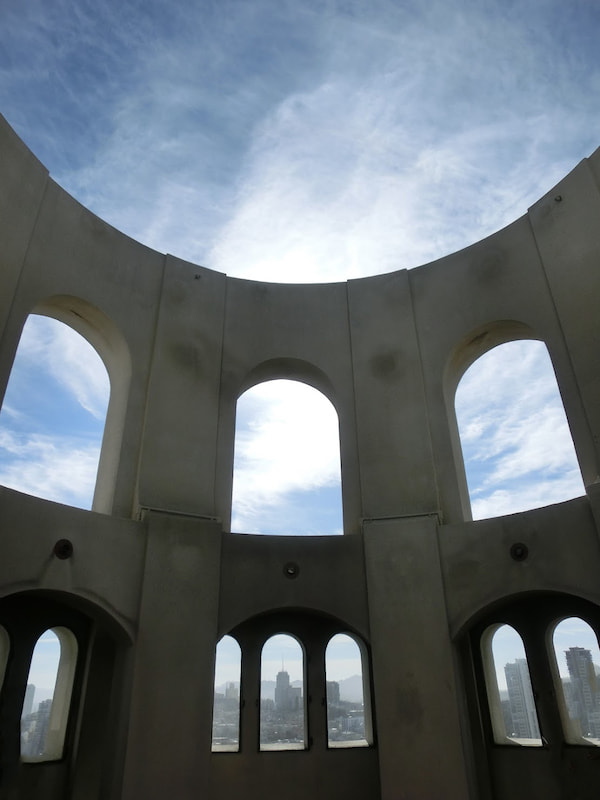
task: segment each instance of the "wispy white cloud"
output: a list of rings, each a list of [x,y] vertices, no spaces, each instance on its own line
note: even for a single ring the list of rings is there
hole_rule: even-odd
[[[67,326],[47,317],[30,315],[24,327],[0,416],[0,483],[33,495],[89,509],[93,497],[102,435],[109,395],[109,383],[106,370],[99,356],[83,338]]]
[[[552,481],[540,479],[534,474],[530,474],[527,481],[522,480],[519,485],[508,489],[490,489],[485,497],[472,499],[472,513],[474,519],[482,519],[514,513],[525,510],[552,504],[583,494],[580,475],[572,474]]]
[[[564,500],[583,494],[584,488],[564,410],[546,347],[540,342],[513,342],[494,349],[479,359],[463,377],[456,394],[456,409],[466,465],[474,519],[515,512]]]
[[[49,318],[31,314],[24,327],[19,346],[19,358],[23,358],[24,366],[32,367],[36,372],[43,370],[59,385],[72,396],[77,403],[97,420],[104,422],[110,391],[110,384],[107,371],[100,357],[85,339],[66,325]]]
[[[24,436],[16,434],[4,428],[0,428],[0,484],[40,497],[85,508],[90,507],[94,489],[98,463],[99,449],[97,445],[65,436],[54,437],[39,435]]]
[[[289,494],[300,490],[307,493],[324,486],[340,485],[340,452],[337,414],[329,401],[317,391],[298,382],[284,381],[272,381],[257,386],[238,400],[238,425],[236,438],[232,529],[238,531],[257,531],[265,524],[265,518],[289,502]]]
[[[564,92],[565,75],[547,62],[548,31],[541,25],[534,37],[516,20],[469,6],[469,17],[435,3],[425,19],[410,14],[403,28],[385,29],[390,13],[369,22],[342,19],[326,39],[332,50],[328,68],[311,89],[289,94],[257,126],[239,179],[238,198],[230,219],[219,233],[207,262],[227,273],[280,281],[324,281],[371,274],[422,263],[478,240],[518,216],[583,156],[582,139],[591,150],[596,110],[591,110],[580,87]],[[561,158],[556,157],[556,130],[561,129]]]
[[[68,133],[70,160],[57,152],[64,139],[52,125],[53,145],[47,151],[60,166],[54,175],[98,214],[149,245],[233,274],[275,280],[336,280],[420,264],[474,241],[516,217],[593,147],[598,114],[587,98],[600,81],[597,62],[570,46],[569,29],[578,27],[556,2],[542,2],[544,12],[491,2],[371,3],[367,13],[360,3],[263,3],[182,4],[167,15],[153,2],[136,11],[60,0],[60,11],[50,15],[40,3],[26,26],[15,11],[11,16],[9,51],[35,53],[33,72],[15,78],[24,59],[12,63],[7,86],[36,87],[37,76],[54,70],[61,82],[56,99],[62,109],[75,100],[84,125]],[[17,93],[6,100],[17,116],[26,104]],[[85,94],[75,78],[85,76]],[[28,125],[36,133],[38,115]]]

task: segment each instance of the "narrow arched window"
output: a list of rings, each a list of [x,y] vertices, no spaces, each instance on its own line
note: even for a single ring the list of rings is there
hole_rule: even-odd
[[[528,664],[522,639],[515,629],[508,625],[491,625],[484,633],[481,640],[481,651],[494,741],[499,744],[513,744],[525,746],[542,746],[541,735]]]
[[[0,483],[29,494],[83,508],[90,508],[92,504],[110,389],[106,368],[93,347],[81,336],[66,325],[48,317],[30,315],[23,329],[0,415]]]
[[[340,466],[339,428],[337,414],[332,404],[322,393],[298,381],[276,380],[259,384],[241,395],[237,405],[231,529],[235,531],[269,534],[308,535],[337,534],[343,532]]]
[[[224,636],[219,642],[216,649],[212,737],[212,752],[235,752],[239,750],[241,669],[241,651],[238,643],[232,636]]]
[[[369,684],[366,654],[364,644],[359,644],[355,638],[347,634],[336,634],[329,640],[325,654],[326,676],[328,746],[332,748],[369,746],[372,742],[372,733]]]
[[[304,653],[302,645],[296,638],[286,634],[277,634],[266,641],[262,649],[261,658],[260,725],[260,750],[297,750],[306,748],[305,679]]]
[[[473,518],[478,519],[512,513],[563,501],[581,495],[585,492],[569,428],[551,362],[545,345],[537,341],[515,341],[493,348],[478,359],[463,375],[455,394],[455,405]]]
[[[44,632],[35,645],[30,666],[21,721],[21,756],[23,761],[33,762],[58,760],[62,758],[69,714],[78,650],[76,638],[67,628],[57,627]]]
[[[600,746],[600,653],[597,636],[591,627],[582,618],[572,617],[563,620],[555,626],[552,635],[552,641],[555,659],[555,680],[565,738],[568,743]]]
[[[4,627],[0,625],[0,689],[1,689],[3,682],[10,649],[10,642],[9,637]]]

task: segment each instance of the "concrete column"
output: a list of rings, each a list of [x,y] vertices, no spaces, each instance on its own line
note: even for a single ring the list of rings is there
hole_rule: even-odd
[[[406,270],[389,275],[348,282],[348,297],[358,442],[363,513],[364,517],[433,512],[438,508],[437,493],[421,367],[410,289]]]
[[[128,746],[125,762],[123,800],[205,797],[211,746],[214,664],[217,629],[220,549],[221,537],[217,526],[196,519],[163,514],[149,514],[145,579],[142,592],[136,648]]]
[[[470,797],[461,733],[452,648],[448,630],[442,574],[440,565],[435,518],[430,517],[368,522],[364,538],[370,618],[377,738],[379,751],[382,800],[465,800]]]
[[[167,256],[155,345],[143,438],[142,459],[140,469],[139,502],[142,507],[210,516],[215,516],[215,473],[225,285],[225,276]]]
[[[600,347],[600,326],[598,322],[598,299],[600,295],[600,193],[588,160],[584,160],[549,193],[535,204],[529,211],[529,217],[577,382],[578,393],[557,376],[586,486],[598,480],[600,468],[600,373],[598,366]],[[594,158],[600,160],[599,152]]]
[[[0,184],[2,188],[0,195],[0,240],[2,244],[0,255],[0,338],[3,338],[4,330],[13,301],[23,263],[34,227],[48,178],[48,172],[20,140],[0,114]],[[0,403],[4,395],[21,329],[13,332],[9,342],[4,343],[0,356]]]

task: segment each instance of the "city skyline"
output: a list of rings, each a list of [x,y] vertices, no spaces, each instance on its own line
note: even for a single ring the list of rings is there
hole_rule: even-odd
[[[593,661],[600,667],[600,648],[594,632],[582,619],[570,617],[563,620],[556,626],[553,639],[553,649],[560,678],[569,678],[569,672],[564,653],[572,647],[582,646],[593,654]],[[509,625],[501,625],[495,633],[492,642],[492,648],[497,684],[501,692],[507,690],[504,668],[507,663],[526,658],[523,642],[515,631]]]
[[[522,745],[531,746],[541,746],[544,742],[537,713],[535,686],[532,682],[527,659],[524,654],[505,664],[502,670],[494,650],[495,671],[498,694],[488,681],[488,695],[491,708],[495,742],[502,744],[507,737]],[[593,744],[600,746],[600,653],[596,645],[595,654],[597,661],[593,660],[592,651],[582,646],[572,646],[560,653],[555,649],[556,660],[559,664],[563,655],[567,665],[568,675],[559,674],[560,686],[555,689],[563,698],[564,704],[559,704],[564,711],[563,725],[566,742],[578,744],[584,739]],[[501,685],[500,676],[503,672],[504,678],[504,689]],[[497,712],[501,709],[502,727]],[[494,708],[499,701],[500,709]]]
[[[282,666],[274,681],[260,680],[260,726],[259,745],[261,750],[282,750],[305,749],[310,741],[307,737],[306,708],[311,696],[305,694],[303,680],[291,682],[289,674]],[[360,690],[360,698],[343,697],[340,683],[326,679],[326,695],[328,748],[368,746],[366,716],[362,686]],[[237,752],[240,745],[240,725],[243,706],[239,683],[230,682],[215,688],[213,706],[212,735],[212,748],[214,752]]]

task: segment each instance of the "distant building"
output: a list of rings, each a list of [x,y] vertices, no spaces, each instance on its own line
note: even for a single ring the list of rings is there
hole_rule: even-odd
[[[46,738],[52,703],[51,698],[40,702],[37,711],[23,718],[22,729],[21,752],[23,756],[34,758],[43,755],[45,750]]]
[[[570,717],[580,723],[582,735],[600,738],[600,686],[592,659],[591,651],[582,647],[571,647],[565,652],[570,678],[570,692],[566,698]]]
[[[302,692],[300,687],[295,687],[291,686],[288,672],[282,670],[277,674],[274,698],[276,710],[281,712],[298,710],[301,705]]]
[[[239,699],[239,691],[237,687],[233,682],[226,683],[225,696],[226,699]]]
[[[33,709],[33,704],[36,687],[32,684],[28,684],[26,688],[25,696],[23,705],[22,718],[26,717],[32,713]]]
[[[327,699],[327,703],[336,705],[340,703],[340,687],[338,682],[334,681],[327,681],[326,687]]]
[[[509,700],[510,715],[512,722],[512,730],[507,731],[508,735],[515,738],[540,739],[540,734],[532,688],[526,659],[522,658],[506,664],[504,669],[506,678]]]

